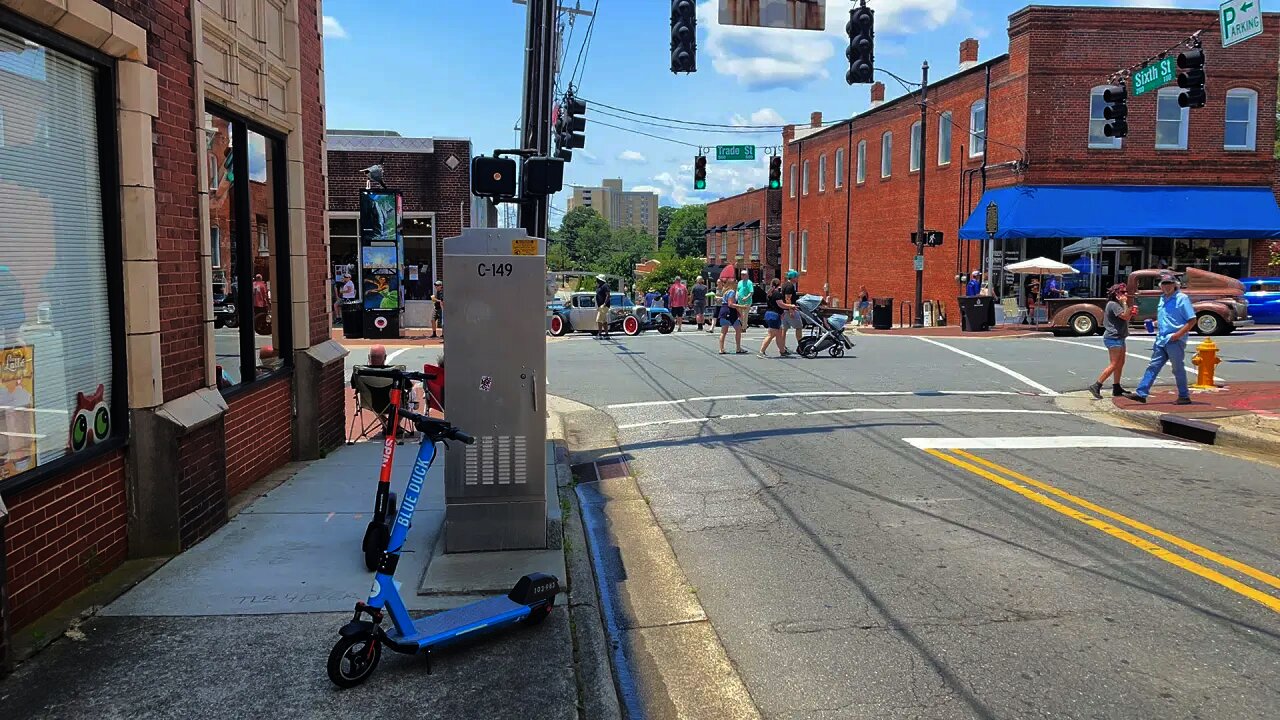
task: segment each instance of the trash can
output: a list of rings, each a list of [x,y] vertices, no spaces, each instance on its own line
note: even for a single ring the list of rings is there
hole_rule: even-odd
[[[348,339],[358,339],[363,337],[363,317],[364,311],[362,301],[346,301],[341,304],[341,317],[344,337]]]
[[[887,330],[892,328],[893,322],[893,298],[873,298],[872,303],[872,325],[874,329],[881,330]]]
[[[993,298],[985,296],[957,297],[960,308],[962,331],[969,332],[981,332],[989,330],[994,319],[994,303]]]

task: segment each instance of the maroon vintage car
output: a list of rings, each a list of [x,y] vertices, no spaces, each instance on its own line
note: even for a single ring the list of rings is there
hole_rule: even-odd
[[[1184,273],[1172,273],[1180,279],[1182,291],[1190,297],[1197,314],[1196,332],[1202,335],[1215,335],[1228,334],[1240,327],[1251,325],[1253,321],[1248,317],[1248,301],[1244,298],[1245,288],[1240,281],[1228,276],[1188,267]],[[1050,321],[1050,328],[1056,334],[1088,335],[1102,331],[1103,311],[1107,302],[1105,298],[1059,298],[1045,300]],[[1156,317],[1160,294],[1159,277],[1168,270],[1149,269],[1134,271],[1127,279],[1130,299],[1138,306],[1138,315],[1130,324],[1140,325],[1147,319]]]

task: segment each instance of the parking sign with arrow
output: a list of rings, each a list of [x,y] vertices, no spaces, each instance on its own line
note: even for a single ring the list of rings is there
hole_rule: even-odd
[[[1220,5],[1220,24],[1223,48],[1226,48],[1262,34],[1262,12],[1260,6],[1260,0],[1224,0]]]

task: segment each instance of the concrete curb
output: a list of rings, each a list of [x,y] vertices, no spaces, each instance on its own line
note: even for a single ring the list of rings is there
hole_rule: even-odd
[[[566,488],[578,496],[573,520],[587,535],[600,612],[607,634],[620,699],[627,717],[747,720],[761,716],[695,593],[691,589],[666,536],[631,473],[610,472],[608,477]],[[548,411],[572,448],[571,464],[623,459],[612,418],[597,409],[548,395]]]
[[[1127,410],[1116,407],[1110,398],[1095,401],[1085,390],[1061,395],[1053,399],[1060,408],[1073,414],[1088,417],[1115,426],[1150,431],[1163,434],[1160,418],[1169,413],[1147,410]],[[1255,417],[1203,418],[1217,427],[1215,443],[1205,446],[1237,450],[1273,458],[1280,457],[1280,434],[1250,429],[1248,425],[1261,426],[1261,420]],[[1184,416],[1194,419],[1201,419],[1191,416]]]
[[[573,488],[571,471],[568,462],[569,453],[563,435],[563,428],[558,415],[549,411],[548,438],[554,445],[557,494],[561,505],[562,546],[567,570],[568,608],[575,671],[578,690],[578,713],[580,720],[621,720],[622,716],[609,658],[610,649],[600,610],[596,581],[581,520],[581,511]]]

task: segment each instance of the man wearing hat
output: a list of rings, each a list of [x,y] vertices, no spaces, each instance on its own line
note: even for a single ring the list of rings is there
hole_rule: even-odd
[[[786,279],[782,287],[783,302],[793,307],[783,314],[782,321],[783,329],[794,329],[797,348],[803,337],[804,321],[799,312],[794,307],[798,302],[800,295],[798,288],[798,272],[793,269],[786,272]],[[785,346],[785,332],[782,342]]]
[[[596,320],[598,337],[609,338],[608,325],[610,305],[610,289],[605,276],[601,274],[596,276],[597,284],[595,294],[595,298],[597,310]]]
[[[966,288],[966,296],[970,297],[977,296],[980,294],[982,286],[981,279],[981,271],[975,270],[971,272]]]
[[[1186,294],[1179,291],[1177,279],[1173,274],[1163,274],[1160,279],[1161,296],[1158,306],[1158,314],[1155,326],[1156,337],[1149,366],[1135,392],[1125,394],[1130,399],[1145,403],[1157,376],[1167,361],[1171,363],[1178,393],[1177,404],[1184,405],[1191,404],[1184,361],[1187,336],[1196,323],[1196,313],[1190,299]]]
[[[442,280],[436,280],[434,283],[433,293],[431,297],[434,307],[432,322],[432,338],[437,337],[437,331],[439,328],[442,336],[442,325],[444,294],[443,285]]]

